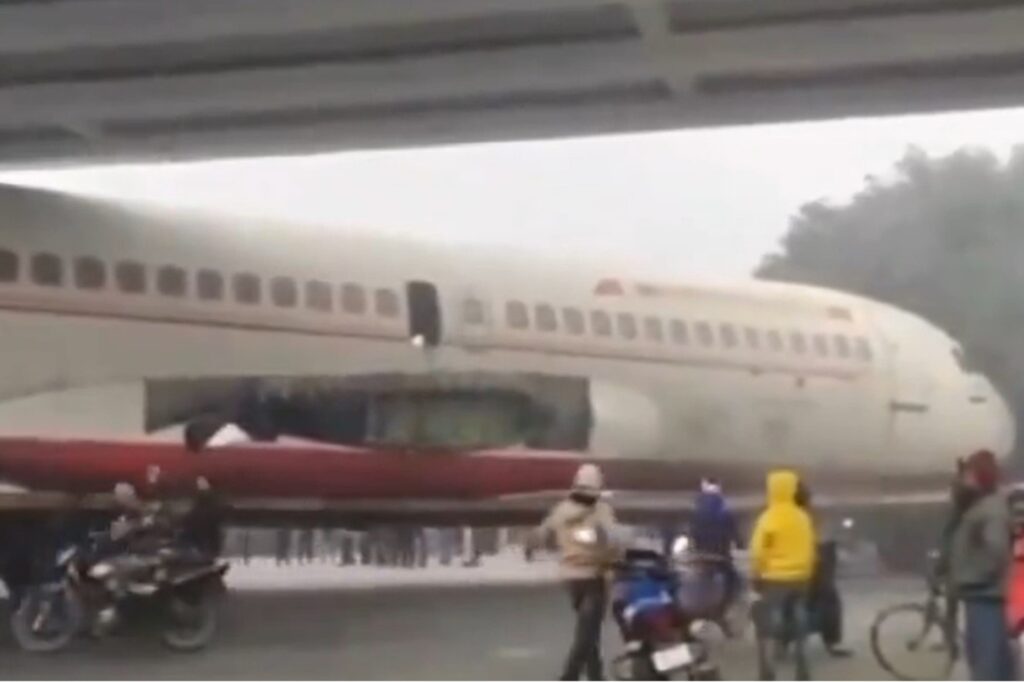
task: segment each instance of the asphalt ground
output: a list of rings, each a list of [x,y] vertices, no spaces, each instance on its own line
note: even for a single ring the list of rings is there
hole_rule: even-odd
[[[165,651],[154,632],[128,635],[98,641],[82,639],[58,654],[34,655],[19,651],[5,628],[0,633],[0,679],[507,679],[540,680],[556,678],[571,635],[572,619],[565,593],[551,579],[550,567],[410,570],[329,567],[237,568],[231,582],[220,633],[209,649],[192,655]],[[922,596],[923,585],[912,578],[860,578],[844,580],[847,642],[854,655],[847,659],[831,659],[816,640],[809,646],[814,678],[845,680],[888,679],[870,654],[867,631],[879,608]],[[750,679],[756,674],[753,644],[749,637],[741,641],[720,642],[716,655],[726,679]],[[604,630],[606,660],[621,647],[610,619]],[[779,679],[792,679],[792,670],[782,667]]]

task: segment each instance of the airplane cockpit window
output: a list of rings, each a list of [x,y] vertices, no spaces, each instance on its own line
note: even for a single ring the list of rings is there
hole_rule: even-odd
[[[966,374],[975,374],[980,373],[981,370],[971,361],[971,357],[960,347],[955,347],[952,351],[953,356],[960,370]]]
[[[638,333],[636,321],[632,314],[626,313],[619,313],[617,316],[617,323],[619,335],[623,338],[628,340],[632,340],[636,338]]]
[[[744,334],[746,345],[752,350],[758,350],[760,347],[760,335],[758,330],[753,327],[745,327]]]
[[[644,321],[644,334],[647,340],[657,343],[662,343],[664,339],[664,335],[663,331],[662,322],[658,317],[646,317]]]
[[[863,337],[857,337],[855,340],[855,354],[858,359],[869,363],[873,357],[873,352],[869,341]]]
[[[714,345],[714,333],[709,323],[705,322],[700,322],[696,324],[696,334],[697,340],[701,346],[710,347]]]
[[[399,316],[399,300],[397,294],[390,289],[382,288],[377,288],[374,293],[374,301],[375,311],[378,316],[386,318],[393,318]]]
[[[97,258],[88,256],[77,258],[74,263],[74,270],[75,286],[79,289],[90,289],[88,290],[100,289],[106,286],[107,273],[105,264]]]
[[[147,288],[146,271],[144,266],[140,263],[133,261],[122,261],[117,264],[114,273],[118,288],[122,293],[138,294],[142,294],[146,292]]]
[[[836,354],[839,358],[848,358],[850,355],[850,347],[849,340],[843,335],[837,334],[833,336],[833,340]]]
[[[58,287],[63,285],[63,263],[57,255],[49,253],[38,253],[32,256],[31,265],[31,276],[34,283],[41,286]]]
[[[804,354],[807,349],[807,344],[806,339],[801,332],[792,332],[790,335],[790,346],[792,351],[797,354]]]
[[[824,357],[829,357],[829,346],[827,338],[824,334],[815,334],[813,337],[813,345],[815,353],[819,356]]]
[[[772,352],[782,352],[784,349],[781,334],[775,330],[769,330],[766,335],[767,345]]]
[[[738,343],[738,338],[734,325],[727,323],[720,324],[720,337],[725,348],[734,348]]]
[[[185,295],[186,291],[186,274],[184,269],[180,267],[171,265],[167,265],[160,268],[157,273],[157,289],[160,294],[171,297],[181,297]]]
[[[311,280],[306,282],[305,287],[305,293],[306,307],[312,310],[323,312],[331,312],[333,308],[332,286],[326,282],[319,280]]]
[[[0,250],[0,282],[14,282],[18,280],[20,271],[20,260],[17,254],[8,250]]]
[[[343,311],[350,314],[360,315],[365,313],[367,305],[365,290],[361,286],[350,283],[342,285],[341,294],[341,306]]]
[[[537,329],[544,332],[553,332],[557,331],[557,318],[554,309],[549,304],[537,304],[534,310]]]
[[[483,302],[475,298],[468,298],[463,301],[462,308],[462,318],[465,323],[471,325],[481,325],[485,323],[485,312]]]
[[[270,283],[270,296],[272,301],[275,306],[289,308],[297,306],[298,296],[297,287],[295,282],[292,278],[286,277],[274,277]]]
[[[571,335],[579,336],[584,334],[585,330],[585,320],[582,312],[575,308],[563,308],[562,312],[563,324],[567,332]]]
[[[676,345],[689,345],[689,329],[687,324],[683,320],[673,319],[670,323],[670,329],[672,340]]]
[[[237,302],[247,305],[255,305],[260,303],[261,299],[261,289],[260,280],[257,275],[250,273],[239,273],[234,275],[232,282],[234,297]]]
[[[199,299],[205,301],[218,301],[223,299],[224,295],[224,279],[220,272],[207,268],[199,270],[196,274],[196,289]]]
[[[506,304],[506,320],[509,327],[513,329],[527,329],[529,326],[529,316],[526,305],[520,301],[511,301]]]
[[[597,310],[591,312],[591,327],[594,335],[599,336],[607,337],[611,335],[612,329],[610,316],[604,311]]]

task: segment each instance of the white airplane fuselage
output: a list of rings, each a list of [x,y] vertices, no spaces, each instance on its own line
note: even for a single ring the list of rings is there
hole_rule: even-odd
[[[654,284],[569,262],[562,264],[470,247],[434,247],[325,231],[297,230],[133,209],[33,190],[0,187],[0,400],[13,404],[41,394],[157,380],[198,380],[217,377],[357,376],[387,373],[420,377],[453,373],[524,374],[586,379],[591,425],[583,449],[590,457],[660,463],[687,462],[706,473],[762,475],[767,467],[785,465],[811,471],[824,480],[846,478],[895,493],[904,481],[935,481],[949,473],[953,460],[983,447],[1005,456],[1013,445],[1013,420],[989,380],[962,367],[959,344],[934,325],[894,307],[837,291],[754,281],[730,286]]]

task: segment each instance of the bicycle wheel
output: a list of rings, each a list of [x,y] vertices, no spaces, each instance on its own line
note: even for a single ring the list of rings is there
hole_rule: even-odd
[[[882,610],[875,618],[870,631],[870,643],[872,652],[880,666],[895,678],[902,680],[940,680],[949,678],[956,659],[956,652],[945,632],[940,612],[921,604],[901,604]]]

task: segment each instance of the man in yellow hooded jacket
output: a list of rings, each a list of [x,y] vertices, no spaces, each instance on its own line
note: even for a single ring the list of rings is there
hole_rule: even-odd
[[[806,626],[805,597],[815,569],[816,541],[813,523],[807,511],[797,504],[796,496],[799,486],[799,476],[791,470],[774,470],[767,475],[767,506],[756,521],[750,545],[752,582],[760,597],[755,617],[758,636],[758,660],[761,679],[774,679],[772,656],[767,648],[769,643],[790,639],[793,645],[797,679],[810,679],[804,649]]]

